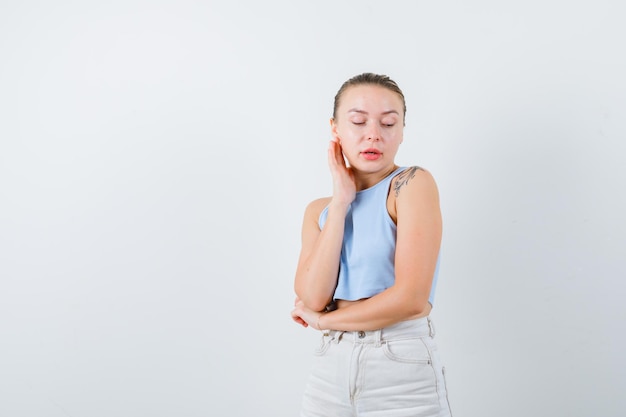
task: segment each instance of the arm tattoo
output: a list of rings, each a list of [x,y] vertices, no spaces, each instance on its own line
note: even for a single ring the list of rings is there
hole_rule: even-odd
[[[398,175],[394,185],[394,190],[396,198],[399,195],[400,189],[412,179],[415,175],[416,171],[423,170],[422,167],[414,166],[407,169]]]

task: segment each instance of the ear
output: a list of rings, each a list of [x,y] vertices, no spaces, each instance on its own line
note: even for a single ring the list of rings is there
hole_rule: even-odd
[[[334,119],[334,118],[331,117],[329,121],[330,123],[331,129],[331,133],[333,137],[336,141],[340,141],[339,136],[337,128],[337,125]]]

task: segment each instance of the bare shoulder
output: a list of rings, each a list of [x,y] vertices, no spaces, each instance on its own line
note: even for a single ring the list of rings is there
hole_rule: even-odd
[[[438,189],[432,174],[426,169],[417,166],[413,166],[404,170],[393,179],[388,197],[387,204],[388,211],[394,222],[398,225],[402,223],[404,230],[411,230],[411,226],[407,229],[407,225],[411,225],[421,228],[420,224],[424,222],[432,225],[440,223],[440,205]],[[400,223],[399,219],[403,219]]]
[[[331,201],[331,197],[324,197],[313,200],[309,203],[306,208],[305,213],[305,218],[314,220],[316,222],[323,210]]]
[[[437,194],[437,186],[434,177],[427,169],[417,166],[412,166],[407,168],[393,178],[391,189],[395,198],[398,198],[402,195],[419,195],[424,193],[428,194],[433,193]]]
[[[398,217],[406,215],[400,213],[407,213],[410,217],[417,213],[431,212],[435,214],[438,210],[439,204],[439,196],[437,186],[431,173],[427,170],[418,166],[411,166],[402,171],[394,177],[391,184],[387,202],[388,213],[396,224],[398,223]]]

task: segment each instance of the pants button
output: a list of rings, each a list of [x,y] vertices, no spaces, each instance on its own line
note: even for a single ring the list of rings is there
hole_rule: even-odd
[[[363,331],[359,331],[358,333],[358,337],[361,339],[365,337],[365,332]]]

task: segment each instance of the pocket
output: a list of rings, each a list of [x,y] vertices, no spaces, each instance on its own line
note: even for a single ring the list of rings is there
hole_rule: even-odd
[[[314,353],[315,356],[323,356],[328,350],[330,346],[332,338],[327,333],[323,333],[320,339],[320,341],[317,347],[315,348]]]
[[[429,350],[421,338],[413,338],[409,339],[390,340],[385,342],[382,347],[386,357],[393,361],[402,363],[419,364],[430,365],[432,362]]]
[[[377,361],[376,375],[380,376],[380,389],[387,390],[392,390],[396,399],[402,398],[407,401],[406,407],[414,408],[416,415],[437,415],[437,410],[441,408],[437,384],[437,377],[428,348],[421,338],[386,340],[378,350],[382,351],[381,360]]]

